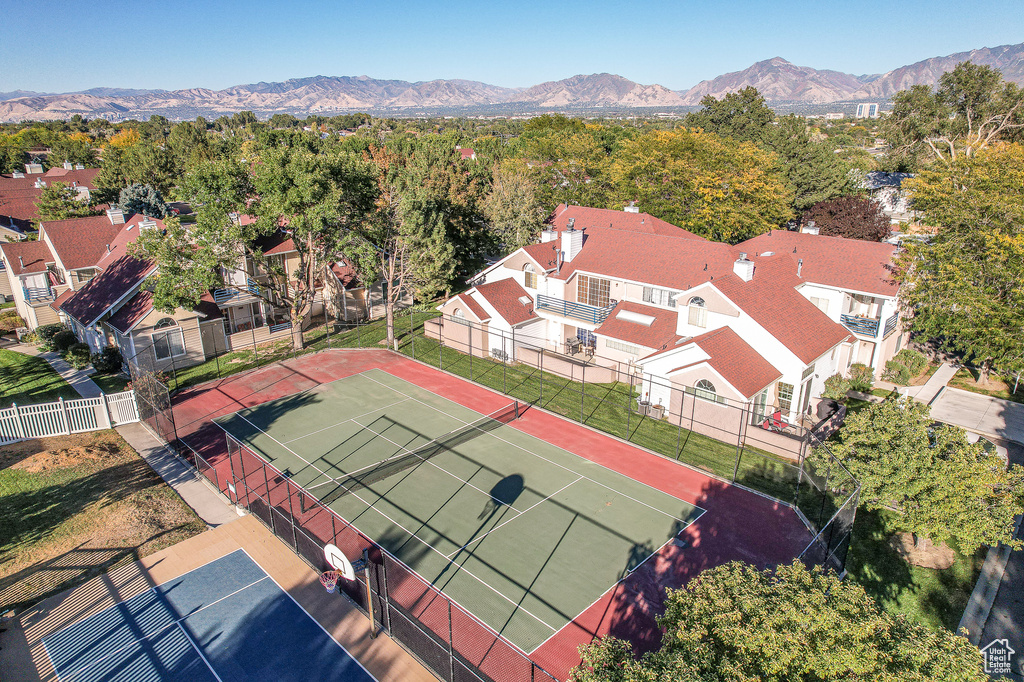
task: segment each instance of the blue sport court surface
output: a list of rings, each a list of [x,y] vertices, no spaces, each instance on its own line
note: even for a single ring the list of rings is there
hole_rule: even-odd
[[[42,640],[60,682],[185,682],[314,681],[326,680],[369,682],[375,679],[242,550],[238,550],[69,626]]]

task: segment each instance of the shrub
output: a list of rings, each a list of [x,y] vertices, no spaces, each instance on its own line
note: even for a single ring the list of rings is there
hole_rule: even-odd
[[[898,385],[908,385],[912,374],[909,368],[905,365],[899,362],[895,358],[886,362],[885,370],[882,375],[884,379]]]
[[[22,327],[26,326],[24,319],[18,314],[16,310],[7,310],[0,313],[0,332],[9,332]]]
[[[915,377],[923,371],[927,365],[927,359],[922,353],[908,348],[901,350],[894,356],[893,360],[901,364],[907,368],[911,377]]]
[[[52,340],[55,335],[67,329],[61,324],[50,324],[39,326],[35,331],[41,348],[49,351],[52,347]]]
[[[84,369],[89,366],[91,359],[90,349],[88,345],[84,343],[74,343],[68,347],[62,355],[63,359],[76,369]]]
[[[62,330],[53,335],[48,344],[49,349],[57,352],[63,355],[71,346],[78,343],[78,340],[74,333],[68,330]]]
[[[869,393],[873,386],[873,369],[861,363],[855,363],[849,367],[849,373],[850,389],[864,393]]]
[[[840,401],[845,401],[847,398],[847,392],[851,386],[850,381],[838,373],[827,378],[824,383],[824,389],[822,397]]]
[[[39,340],[36,332],[29,332],[22,335],[19,339],[21,343],[30,344],[38,344]]]
[[[122,357],[117,347],[113,346],[108,346],[99,353],[96,353],[91,356],[91,361],[94,368],[100,373],[109,373],[119,371],[122,365]]]

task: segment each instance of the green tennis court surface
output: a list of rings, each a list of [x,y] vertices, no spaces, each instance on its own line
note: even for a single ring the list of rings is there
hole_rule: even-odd
[[[259,455],[517,647],[529,653],[573,619],[703,513],[701,509],[504,424],[506,418],[515,418],[514,407],[494,420],[387,373],[375,369],[216,419],[227,434]]]

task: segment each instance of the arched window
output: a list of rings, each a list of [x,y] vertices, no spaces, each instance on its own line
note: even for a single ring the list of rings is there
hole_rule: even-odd
[[[706,310],[704,298],[697,297],[693,297],[689,300],[688,307],[689,311],[688,316],[688,321],[690,325],[701,328],[706,328]]]
[[[724,398],[718,396],[714,384],[705,379],[701,379],[695,384],[694,393],[697,397],[708,401],[724,403]]]
[[[523,266],[525,285],[526,288],[537,289],[537,275],[532,264],[528,263]]]
[[[452,317],[455,322],[459,324],[469,324],[468,320],[466,319],[464,311],[460,308],[455,308],[452,313]]]
[[[180,356],[185,354],[183,333],[174,318],[166,317],[158,321],[151,336],[155,356],[158,361],[167,360],[171,358]]]

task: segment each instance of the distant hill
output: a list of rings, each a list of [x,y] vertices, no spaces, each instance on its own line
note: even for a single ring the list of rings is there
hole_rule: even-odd
[[[358,111],[380,114],[423,115],[442,113],[523,113],[549,111],[681,111],[695,107],[708,94],[718,97],[754,85],[769,102],[779,107],[818,107],[832,103],[859,101],[885,101],[898,91],[918,83],[931,85],[959,62],[969,60],[999,68],[1006,79],[1024,85],[1024,44],[988,48],[928,59],[881,74],[861,76],[795,65],[780,57],[758,62],[746,69],[703,81],[688,90],[674,91],[657,84],[645,85],[608,73],[575,76],[526,88],[508,88],[461,79],[412,82],[376,79],[366,76],[317,76],[234,86],[221,90],[199,88],[169,91],[97,87],[77,93],[49,94],[24,91],[0,93],[0,122],[70,118],[75,114],[112,119],[143,118],[156,114],[179,120],[198,116],[215,117],[248,109],[264,119],[275,113],[324,114]]]

